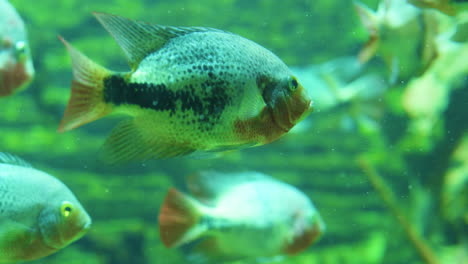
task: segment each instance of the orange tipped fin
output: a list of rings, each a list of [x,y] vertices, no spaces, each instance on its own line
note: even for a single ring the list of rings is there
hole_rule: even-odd
[[[75,128],[98,119],[106,115],[111,112],[111,106],[105,103],[103,94],[104,88],[104,78],[112,74],[112,72],[95,63],[88,58],[72,46],[66,40],[59,36],[59,40],[64,44],[68,51],[72,60],[73,70],[73,77],[71,91],[71,96],[61,122],[58,129],[59,132],[64,132]]]
[[[376,13],[365,5],[357,1],[354,1],[354,7],[358,15],[360,20],[363,25],[371,35],[377,35],[378,33],[379,19]]]
[[[370,60],[375,54],[378,48],[379,44],[379,18],[376,13],[363,4],[357,1],[354,1],[354,6],[357,13],[359,17],[361,22],[368,32],[369,34],[369,39],[360,53],[358,57],[360,62],[364,63]]]
[[[167,248],[175,247],[179,245],[195,239],[200,236],[203,231],[201,228],[197,228],[197,224],[201,216],[197,206],[196,201],[173,188],[171,188],[168,193],[164,201],[159,214],[159,227],[161,239],[164,244]]]
[[[360,52],[358,56],[358,60],[362,63],[365,63],[369,61],[376,53],[379,46],[379,40],[378,36],[374,35],[371,35],[369,39],[363,48]]]

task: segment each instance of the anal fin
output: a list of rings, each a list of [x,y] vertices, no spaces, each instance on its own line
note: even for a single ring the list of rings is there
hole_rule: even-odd
[[[195,151],[195,149],[177,142],[173,142],[158,134],[157,131],[147,131],[149,129],[142,125],[145,121],[145,117],[138,117],[133,119],[120,122],[114,129],[111,134],[107,139],[101,151],[101,159],[111,164],[128,161],[140,161],[158,158],[168,158],[187,155]]]

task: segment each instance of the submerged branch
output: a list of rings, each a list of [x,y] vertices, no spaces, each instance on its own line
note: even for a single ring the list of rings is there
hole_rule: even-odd
[[[391,189],[388,186],[383,179],[369,161],[362,157],[358,159],[359,165],[369,180],[373,187],[398,221],[410,241],[424,262],[428,264],[440,264],[440,263],[436,256],[423,238],[419,234],[399,207]]]

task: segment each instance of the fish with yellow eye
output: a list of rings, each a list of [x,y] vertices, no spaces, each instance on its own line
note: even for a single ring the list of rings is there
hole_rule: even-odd
[[[23,21],[14,8],[7,0],[0,0],[0,97],[11,95],[13,93],[25,88],[30,82],[34,75],[34,70],[28,44],[25,26]]]
[[[103,146],[102,157],[110,163],[133,160],[139,160],[211,153],[261,145],[274,141],[286,133],[311,111],[311,100],[306,91],[285,64],[271,52],[259,45],[238,35],[217,29],[200,27],[180,27],[156,25],[131,20],[118,16],[99,13],[93,14],[115,39],[126,55],[132,71],[120,73],[108,70],[94,63],[61,38],[72,58],[73,74],[71,97],[58,130],[64,132],[113,113],[120,113],[131,117],[119,124],[112,132]]]
[[[0,263],[8,263],[38,259],[49,255],[65,247],[83,236],[91,226],[91,218],[74,195],[62,182],[48,174],[33,168],[29,164],[17,157],[10,154],[0,153]]]

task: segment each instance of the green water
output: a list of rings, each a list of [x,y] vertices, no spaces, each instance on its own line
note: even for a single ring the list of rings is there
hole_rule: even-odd
[[[466,108],[468,100],[467,70],[462,68],[456,79],[445,86],[447,98],[427,133],[413,133],[414,118],[407,113],[402,105],[402,95],[410,81],[420,77],[417,72],[411,72],[388,85],[389,67],[385,66],[385,57],[377,57],[347,81],[351,81],[361,74],[374,74],[385,83],[385,91],[364,100],[356,100],[322,109],[318,108],[304,121],[306,125],[275,142],[261,147],[232,152],[215,159],[177,159],[159,160],[116,166],[101,164],[97,159],[99,148],[111,130],[122,117],[117,116],[103,119],[63,134],[56,132],[70,93],[71,67],[69,57],[56,35],[63,36],[96,62],[114,70],[128,70],[124,55],[111,37],[92,16],[91,12],[99,11],[164,25],[203,26],[224,29],[246,37],[273,51],[289,65],[303,67],[313,64],[321,64],[340,57],[357,55],[368,38],[366,30],[362,27],[350,1],[326,0],[296,0],[284,1],[262,0],[130,1],[120,0],[93,1],[63,0],[11,0],[27,24],[36,73],[36,77],[28,89],[16,95],[0,99],[0,151],[16,154],[41,169],[61,179],[78,197],[93,219],[93,227],[85,237],[55,254],[31,263],[108,264],[186,263],[179,251],[166,249],[160,241],[157,222],[159,208],[169,187],[182,185],[184,176],[202,169],[253,170],[267,173],[300,189],[311,198],[328,227],[321,240],[302,253],[274,262],[288,264],[338,264],[345,263],[368,264],[386,263],[391,264],[431,263],[421,257],[395,213],[382,198],[383,190],[377,191],[372,184],[368,167],[375,169],[392,194],[397,209],[441,263],[466,263],[468,208],[468,175],[466,143],[468,118]],[[460,67],[447,62],[447,72],[460,71]],[[367,167],[356,161],[363,156]],[[378,1],[366,1],[374,9]],[[312,98],[319,107],[321,98]]]

